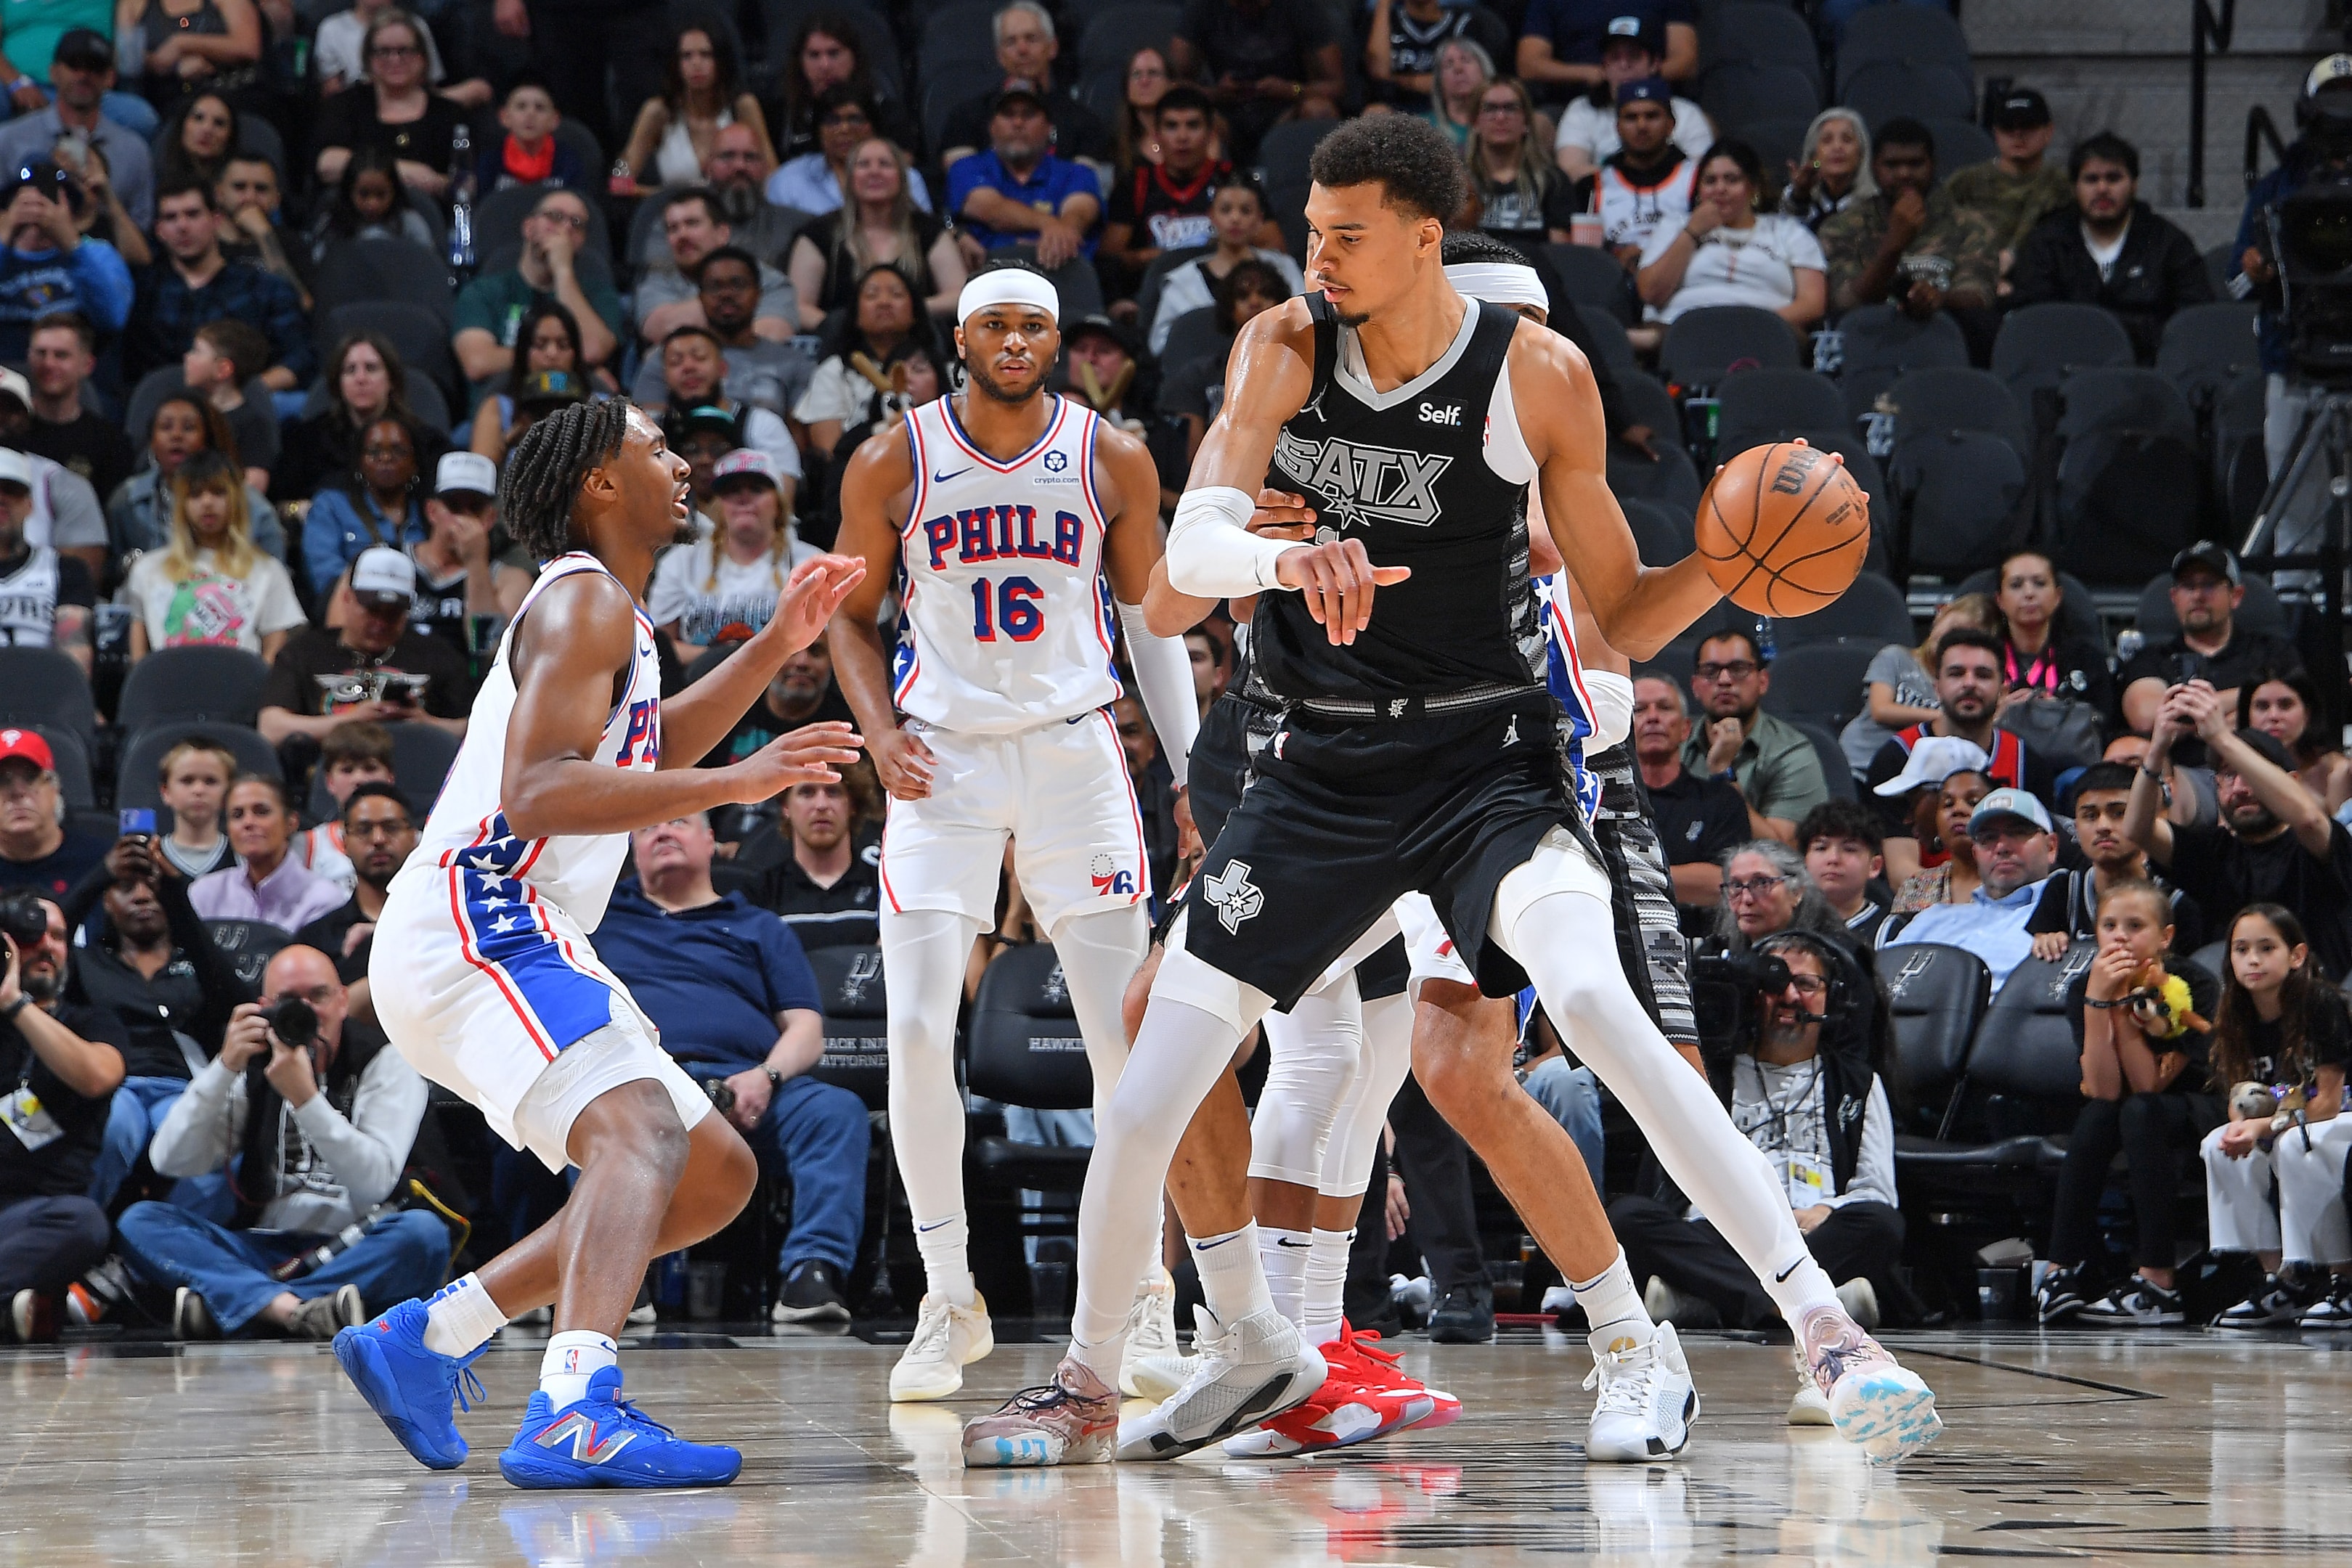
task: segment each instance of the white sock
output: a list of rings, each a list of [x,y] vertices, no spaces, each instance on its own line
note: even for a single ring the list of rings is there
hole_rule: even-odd
[[[591,1375],[601,1369],[617,1365],[617,1346],[610,1337],[590,1331],[568,1331],[552,1335],[541,1361],[541,1387],[557,1411],[585,1397]]]
[[[423,1336],[425,1348],[444,1356],[459,1357],[467,1355],[484,1344],[506,1324],[507,1318],[474,1273],[469,1273],[446,1286],[426,1301],[428,1322]]]
[[[1306,1271],[1311,1243],[1309,1232],[1260,1226],[1256,1228],[1259,1255],[1274,1308],[1294,1324],[1303,1324],[1302,1310]]]
[[[1310,1248],[1307,1255],[1300,1325],[1304,1340],[1318,1347],[1339,1338],[1343,1318],[1342,1303],[1348,1262],[1356,1231],[1317,1228],[1310,1232]]]
[[[1609,1268],[1592,1281],[1569,1282],[1571,1292],[1589,1318],[1588,1342],[1596,1358],[1617,1349],[1630,1349],[1653,1338],[1655,1330],[1633,1281],[1622,1247]]]
[[[960,1213],[947,1218],[916,1225],[916,1239],[926,1270],[928,1291],[944,1297],[958,1307],[971,1309],[977,1298],[968,1256],[968,1228],[965,1216]]]
[[[1194,1240],[1192,1245],[1206,1303],[1220,1323],[1228,1326],[1244,1317],[1271,1309],[1273,1303],[1267,1280],[1260,1260],[1257,1228],[1254,1222],[1235,1231]]]

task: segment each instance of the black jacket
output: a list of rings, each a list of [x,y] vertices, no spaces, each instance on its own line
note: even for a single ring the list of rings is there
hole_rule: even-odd
[[[2131,338],[2139,364],[2153,364],[2165,321],[2177,308],[2213,299],[2211,286],[2197,246],[2187,234],[2142,202],[2136,202],[2122,249],[2105,280],[2084,239],[2079,214],[2072,207],[2045,215],[2029,233],[2015,255],[2011,272],[2011,307],[2054,301],[2095,304],[2114,312]]]
[[[129,1075],[187,1080],[191,1071],[178,1038],[184,1034],[209,1058],[217,1054],[231,1011],[252,998],[252,991],[212,941],[207,927],[190,904],[185,879],[172,875],[157,883],[157,895],[168,921],[173,951],[171,961],[151,981],[119,955],[119,940],[110,922],[101,920],[88,945],[78,949],[69,973],[67,998],[107,1012],[118,1019],[127,1034],[126,1066]],[[62,906],[69,927],[79,930],[112,881],[102,862],[74,889]]]

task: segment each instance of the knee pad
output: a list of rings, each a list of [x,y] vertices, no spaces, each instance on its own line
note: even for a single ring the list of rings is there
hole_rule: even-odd
[[[1237,1034],[1244,1034],[1271,1009],[1272,999],[1267,994],[1205,963],[1181,945],[1181,930],[1172,937],[1152,987],[1152,998],[1181,1002],[1227,1023]]]

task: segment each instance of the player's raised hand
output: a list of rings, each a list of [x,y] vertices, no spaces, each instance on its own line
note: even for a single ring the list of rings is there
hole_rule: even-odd
[[[865,563],[856,558],[824,553],[796,567],[780,597],[772,624],[780,624],[792,652],[809,646],[823,635],[832,616],[866,574]]]
[[[901,727],[872,736],[866,742],[869,755],[873,758],[880,782],[891,798],[910,800],[925,799],[930,794],[935,758],[922,738]]]
[[[856,761],[860,741],[852,725],[838,720],[808,725],[776,738],[753,755],[726,770],[741,785],[732,799],[743,804],[763,803],[800,782],[832,782],[839,778],[838,768]]]
[[[1375,588],[1399,583],[1410,577],[1410,568],[1372,566],[1360,540],[1341,539],[1284,552],[1276,561],[1277,577],[1282,586],[1300,591],[1312,618],[1325,625],[1331,644],[1350,645],[1370,618]]]

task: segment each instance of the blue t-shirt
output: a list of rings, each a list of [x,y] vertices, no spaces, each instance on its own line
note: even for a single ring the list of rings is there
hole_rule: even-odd
[[[592,936],[597,952],[661,1031],[663,1047],[674,1059],[742,1071],[760,1065],[778,1040],[778,1013],[793,1009],[823,1010],[816,979],[798,940],[780,918],[733,894],[707,904],[671,915],[648,900],[633,879],[617,885],[603,923]]]
[[[1628,15],[1644,15],[1664,28],[1668,24],[1697,25],[1695,0],[1532,0],[1525,17],[1521,36],[1548,37],[1552,43],[1554,57],[1560,63],[1599,65],[1611,20]]]
[[[988,250],[1011,246],[1034,236],[1018,233],[1001,233],[983,223],[961,215],[964,202],[972,192],[984,186],[1040,211],[1057,214],[1068,197],[1081,193],[1100,200],[1099,185],[1092,171],[1081,163],[1049,153],[1041,158],[1026,181],[1014,179],[992,148],[958,160],[948,173],[948,210],[957,214],[960,226]],[[1091,258],[1098,235],[1091,230],[1081,249]],[[1099,231],[1099,214],[1093,228]]]

